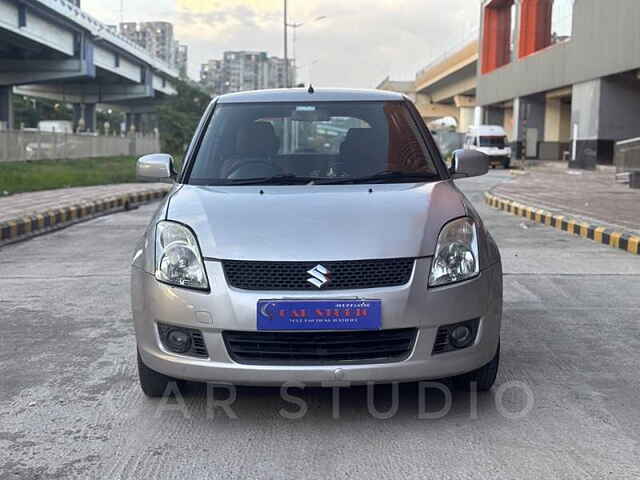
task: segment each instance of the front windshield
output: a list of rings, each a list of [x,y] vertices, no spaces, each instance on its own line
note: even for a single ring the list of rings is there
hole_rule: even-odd
[[[485,147],[491,147],[504,148],[507,141],[505,136],[481,136],[480,139],[480,146]]]
[[[380,175],[391,181],[416,181],[440,179],[438,172],[426,149],[416,124],[403,102],[310,102],[299,103],[223,104],[217,106],[190,173],[188,183],[202,185],[240,184],[244,181],[279,179],[281,184],[320,181],[359,179]]]

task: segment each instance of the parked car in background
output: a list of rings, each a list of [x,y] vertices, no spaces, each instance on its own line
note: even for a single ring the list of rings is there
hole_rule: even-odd
[[[27,160],[34,160],[67,157],[72,157],[76,150],[76,144],[73,139],[73,127],[72,122],[60,120],[50,120],[46,121],[39,121],[37,129],[25,129],[21,130],[30,141],[24,146],[25,154]]]
[[[42,132],[48,132],[60,134],[73,134],[73,125],[71,121],[57,120],[38,121],[38,130]]]
[[[316,385],[337,381],[352,383],[410,381],[451,377],[463,388],[490,389],[495,380],[499,362],[502,303],[502,270],[499,250],[474,208],[452,180],[485,174],[489,168],[485,155],[472,151],[459,152],[452,169],[446,167],[431,135],[411,100],[400,94],[379,91],[288,89],[222,95],[209,106],[188,150],[181,174],[176,176],[172,158],[161,153],[139,159],[138,176],[153,181],[174,179],[177,183],[154,216],[133,257],[131,291],[141,388],[148,396],[162,396],[172,379],[259,385],[281,385],[287,381]],[[330,139],[336,150],[323,148]]]
[[[502,126],[484,125],[470,127],[465,137],[464,146],[464,150],[473,150],[481,152],[488,156],[492,166],[497,163],[505,168],[509,168],[511,159],[511,148],[505,131]]]

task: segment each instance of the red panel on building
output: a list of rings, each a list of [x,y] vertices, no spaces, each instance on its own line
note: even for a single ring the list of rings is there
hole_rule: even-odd
[[[523,0],[522,5],[519,51],[519,57],[524,57],[547,47],[551,44],[551,22],[552,16],[553,0]]]
[[[494,0],[486,5],[484,12],[483,39],[482,50],[482,73],[486,74],[510,62],[511,24],[511,8],[513,5],[513,0]]]

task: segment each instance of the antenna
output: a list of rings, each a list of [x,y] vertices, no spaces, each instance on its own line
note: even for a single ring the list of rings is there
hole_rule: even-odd
[[[308,92],[309,94],[313,94],[315,91],[312,85],[310,84],[309,83]]]

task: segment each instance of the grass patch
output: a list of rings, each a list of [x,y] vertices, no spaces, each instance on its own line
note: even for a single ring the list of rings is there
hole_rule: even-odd
[[[136,157],[108,157],[103,158],[78,159],[70,160],[45,160],[29,162],[0,162],[0,196],[10,194],[62,188],[136,182]]]

